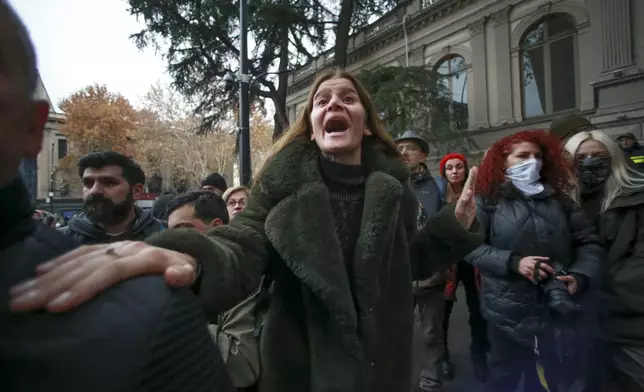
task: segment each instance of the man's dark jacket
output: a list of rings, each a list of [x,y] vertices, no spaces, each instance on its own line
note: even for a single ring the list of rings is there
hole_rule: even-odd
[[[560,263],[584,285],[589,285],[599,274],[600,263],[604,254],[598,239],[595,227],[588,221],[580,208],[570,200],[554,195],[550,188],[537,195],[526,197],[510,184],[503,184],[495,202],[477,199],[477,215],[486,233],[486,242],[464,259],[480,269],[481,279],[481,310],[488,322],[504,332],[512,339],[525,345],[532,345],[534,336],[550,324],[549,310],[541,288],[517,272],[518,262],[524,256],[545,256]],[[583,300],[584,295],[578,294],[573,298]]]
[[[419,201],[422,205],[427,215],[426,218],[428,218],[440,211],[443,206],[442,193],[440,188],[428,169],[426,168],[421,172],[412,174],[410,178],[410,182]]]
[[[165,230],[149,238],[146,242],[192,255],[204,264],[199,296],[209,312],[215,314],[230,308],[256,289],[263,274],[267,272],[274,282],[273,291],[261,338],[261,357],[262,373],[259,383],[259,392],[404,392],[411,391],[413,314],[413,302],[409,247],[422,246],[432,256],[427,259],[438,270],[443,270],[481,243],[481,236],[464,230],[455,217],[453,207],[448,207],[432,217],[424,229],[416,234],[417,201],[409,185],[408,172],[399,156],[383,152],[377,142],[368,137],[363,146],[363,168],[366,175],[361,229],[352,260],[345,262],[335,228],[329,190],[319,169],[319,150],[313,141],[295,140],[272,158],[251,193],[246,208],[227,225],[217,227],[205,235],[187,229]]]
[[[63,234],[73,237],[80,245],[88,245],[114,242],[127,240],[136,241],[141,241],[164,228],[162,222],[156,219],[149,211],[145,211],[139,207],[135,205],[135,218],[132,225],[122,235],[116,236],[111,236],[106,233],[103,228],[91,222],[85,214],[81,214],[73,218],[68,225],[60,230]]]
[[[230,392],[231,388],[219,353],[212,343],[206,327],[206,320],[190,290],[171,290],[161,277],[152,276],[135,279],[116,285],[75,310],[60,314],[41,312],[13,314],[8,307],[10,287],[34,276],[36,266],[74,248],[76,244],[72,239],[31,219],[31,210],[27,191],[19,180],[9,186],[0,189],[0,303],[0,392],[24,391],[73,392],[177,391]]]
[[[426,222],[431,217],[440,211],[443,206],[443,197],[440,186],[423,163],[424,170],[420,172],[411,174],[410,180],[414,193],[423,209],[422,217],[418,217]],[[429,263],[423,263],[428,256],[422,250],[422,248],[417,248],[415,253],[410,255],[413,265],[417,266],[418,270],[414,277],[420,280],[428,279],[434,274],[441,274],[443,271],[431,271],[422,267],[432,265]],[[418,285],[414,285],[413,292],[415,296],[425,296],[431,294],[435,295],[444,290],[444,281],[442,277],[436,276],[437,280],[436,284],[426,287],[422,287]]]
[[[609,207],[598,219],[599,236],[607,252],[607,257],[602,263],[600,305],[603,312],[602,322],[606,339],[612,342],[627,344],[644,345],[644,191],[632,191],[621,195],[614,199]]]

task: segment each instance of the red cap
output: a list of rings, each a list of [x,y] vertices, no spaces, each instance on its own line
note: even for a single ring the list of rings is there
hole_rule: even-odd
[[[465,165],[467,169],[468,165],[468,162],[465,156],[459,153],[449,153],[442,158],[439,165],[440,169],[440,172],[442,176],[444,175],[445,165],[448,161],[454,159],[458,159],[462,161]]]

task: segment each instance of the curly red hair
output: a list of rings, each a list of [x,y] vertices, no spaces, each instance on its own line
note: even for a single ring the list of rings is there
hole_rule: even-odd
[[[504,166],[507,156],[513,151],[513,145],[523,142],[532,142],[540,147],[543,158],[543,166],[541,172],[542,182],[552,187],[557,194],[567,194],[572,183],[572,174],[570,161],[565,156],[559,139],[553,136],[547,130],[529,130],[519,132],[505,137],[493,144],[487,152],[479,168],[476,189],[478,194],[486,197],[495,195],[500,185],[505,182]]]

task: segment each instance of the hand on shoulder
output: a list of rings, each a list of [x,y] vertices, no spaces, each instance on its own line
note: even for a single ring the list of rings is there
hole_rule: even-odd
[[[196,278],[197,263],[192,257],[178,252],[152,246],[142,242],[127,241],[110,244],[83,246],[37,267],[37,277],[13,287],[10,292],[12,298],[10,304],[11,309],[16,312],[29,311],[45,308],[52,312],[60,312],[72,309],[89,300],[106,289],[122,281],[143,275],[164,274],[167,283],[175,287],[183,287],[192,285]]]

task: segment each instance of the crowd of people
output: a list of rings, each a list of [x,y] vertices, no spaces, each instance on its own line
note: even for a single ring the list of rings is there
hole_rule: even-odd
[[[34,210],[18,170],[21,160],[40,153],[48,103],[32,99],[37,79],[35,52],[23,25],[4,0],[0,2],[0,359],[1,391],[84,391],[437,392],[458,375],[451,358],[447,339],[458,286],[462,283],[469,316],[471,361],[478,386],[490,392],[537,391],[640,392],[644,390],[644,189],[643,152],[632,133],[614,140],[578,114],[557,119],[547,130],[526,130],[501,138],[490,147],[477,167],[464,150],[440,158],[438,174],[433,175],[426,162],[432,145],[412,130],[393,140],[383,126],[367,91],[352,74],[340,71],[324,73],[312,85],[304,110],[277,142],[251,187],[229,187],[221,174],[211,173],[198,188],[182,194],[163,193],[148,212],[134,205],[146,182],[144,171],[132,158],[113,151],[94,152],[77,161],[83,188],[83,212],[58,229],[52,214]],[[414,329],[422,331],[423,361],[420,375],[411,374]]]

